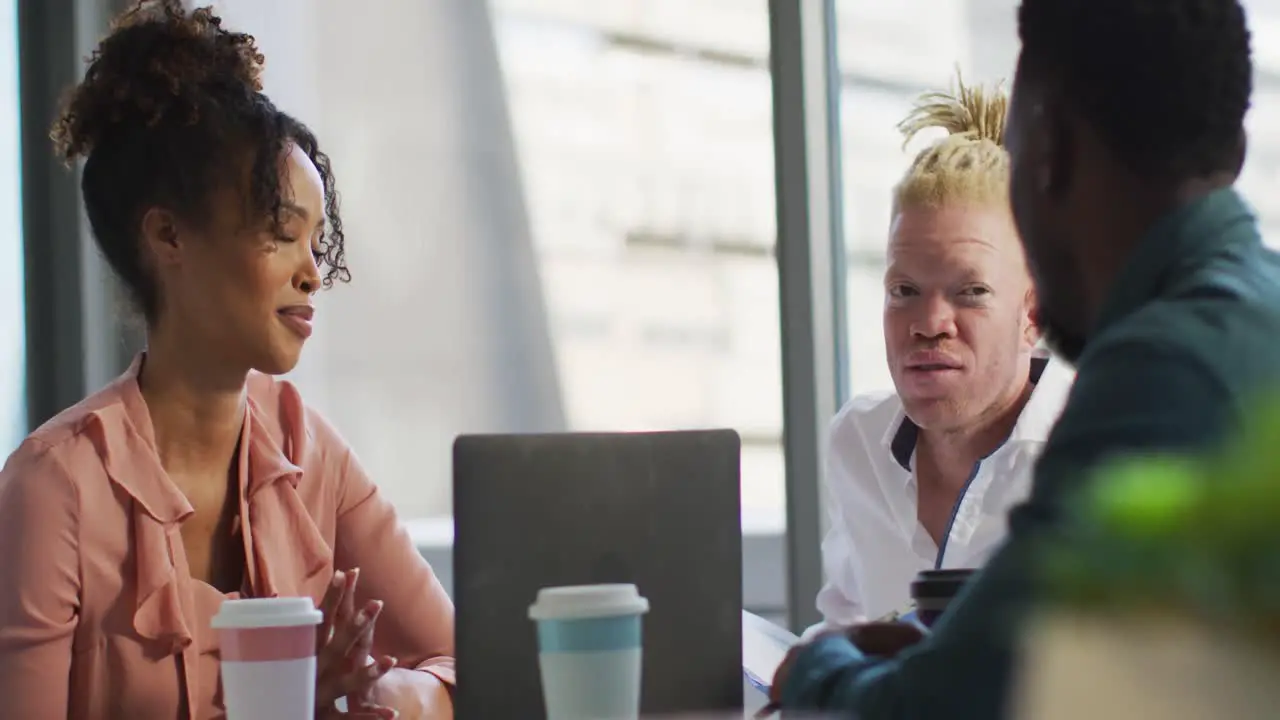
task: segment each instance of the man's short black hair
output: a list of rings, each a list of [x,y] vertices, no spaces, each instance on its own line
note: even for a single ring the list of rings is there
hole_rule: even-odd
[[[1250,38],[1244,10],[1238,0],[1023,0],[1017,13],[1022,47],[1021,72],[1058,82],[1069,102],[1091,123],[1118,158],[1134,171],[1148,177],[1178,180],[1236,169],[1244,118],[1249,106],[1252,89]]]

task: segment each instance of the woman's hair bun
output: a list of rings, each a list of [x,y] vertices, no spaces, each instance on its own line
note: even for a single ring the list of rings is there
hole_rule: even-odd
[[[194,125],[200,121],[202,110],[228,102],[242,101],[262,90],[261,76],[264,59],[251,35],[223,30],[221,19],[208,7],[187,11],[180,0],[142,0],[121,15],[90,57],[84,79],[70,91],[51,132],[58,155],[69,162],[86,155],[121,130],[163,124]]]
[[[980,86],[966,86],[957,70],[956,89],[951,92],[933,92],[922,95],[917,101],[908,117],[899,124],[898,129],[904,136],[904,146],[923,130],[938,127],[953,136],[960,136],[973,141],[986,140],[1003,147],[1008,98],[999,85],[988,88]]]

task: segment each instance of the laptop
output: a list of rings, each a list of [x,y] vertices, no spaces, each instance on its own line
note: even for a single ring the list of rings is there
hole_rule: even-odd
[[[544,719],[534,624],[526,614],[540,588],[548,586],[633,582],[651,606],[643,621],[642,711],[647,714],[742,710],[743,700],[742,661],[742,580],[739,435],[730,429],[654,433],[460,436],[454,443],[454,596],[456,612],[457,689],[454,708],[459,720]]]

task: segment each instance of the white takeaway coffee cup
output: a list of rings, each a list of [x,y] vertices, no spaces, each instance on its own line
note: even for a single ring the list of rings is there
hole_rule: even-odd
[[[649,603],[631,583],[543,588],[529,611],[530,618],[536,622],[543,695],[547,720],[633,720],[639,717],[642,673],[641,617],[649,610]]]
[[[323,618],[313,601],[306,597],[225,600],[211,625],[218,632],[220,641],[222,689],[228,720],[315,720],[316,660],[316,628]]]

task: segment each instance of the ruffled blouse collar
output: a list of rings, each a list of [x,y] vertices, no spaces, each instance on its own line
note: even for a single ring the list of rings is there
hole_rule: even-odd
[[[180,531],[181,523],[195,512],[187,499],[164,471],[156,448],[154,427],[137,379],[145,357],[141,353],[126,372],[108,388],[119,402],[107,402],[86,417],[86,430],[95,441],[111,481],[134,500],[132,516],[137,582],[133,627],[141,637],[171,644],[174,651],[183,655],[190,708],[198,694],[193,642],[210,632],[208,628],[190,626],[189,618],[195,617],[191,592],[191,578]],[[246,559],[247,583],[253,597],[299,596],[319,574],[332,573],[332,553],[298,495],[297,486],[303,481],[302,460],[306,456],[308,438],[303,422],[285,427],[248,392],[239,452],[240,524],[252,556]]]

